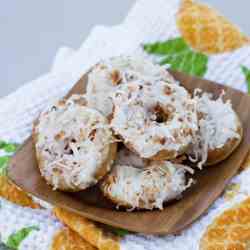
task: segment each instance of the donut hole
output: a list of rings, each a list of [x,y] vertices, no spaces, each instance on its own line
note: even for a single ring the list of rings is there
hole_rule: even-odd
[[[157,111],[156,116],[156,120],[154,120],[158,123],[165,123],[168,119],[168,114],[164,113],[158,113]]]
[[[154,106],[152,112],[153,110],[153,120],[158,123],[165,123],[170,120],[172,119],[172,114],[174,107],[170,106],[172,107],[167,107],[163,108],[161,105],[157,104],[158,105]]]
[[[64,148],[64,153],[69,155],[73,155],[73,151],[70,147],[68,143],[67,143]]]
[[[72,139],[66,141],[64,148],[64,153],[69,155],[73,155],[73,151],[70,146],[70,143],[76,143],[77,142],[76,139],[72,138]],[[81,147],[77,147],[78,151],[80,148]]]

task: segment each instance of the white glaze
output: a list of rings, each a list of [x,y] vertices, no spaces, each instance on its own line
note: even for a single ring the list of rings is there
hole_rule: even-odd
[[[67,102],[62,104],[58,103],[53,106],[49,111],[41,114],[38,125],[35,128],[35,132],[38,136],[36,145],[36,149],[39,156],[44,162],[40,168],[41,173],[48,182],[52,184],[55,189],[63,186],[67,189],[84,189],[97,182],[95,174],[107,158],[110,150],[110,144],[113,140],[111,131],[104,116],[97,111],[79,104],[78,101],[84,101],[83,96],[72,96]],[[96,134],[92,138],[92,133]]]
[[[132,81],[141,82],[141,83],[150,81],[151,82],[162,80],[167,82],[176,83],[172,76],[168,73],[165,67],[157,65],[152,63],[152,61],[141,56],[134,57],[128,56],[120,56],[101,61],[101,62],[94,67],[88,76],[87,94],[88,106],[95,108],[102,112],[103,114],[107,115],[111,114],[112,110],[112,104],[109,98],[109,94],[116,90],[118,85]],[[120,78],[118,83],[112,80],[112,76],[113,72],[118,72]]]
[[[170,84],[162,81],[158,81],[152,83],[142,84],[135,82],[120,85],[116,91],[111,95],[114,106],[114,111],[112,115],[111,126],[115,133],[121,137],[126,144],[130,145],[137,154],[143,158],[150,158],[154,156],[162,150],[175,151],[177,156],[179,152],[190,144],[192,139],[198,128],[196,109],[195,101],[191,99],[187,91],[182,87],[174,84]],[[162,122],[158,122],[155,110],[155,107],[160,107],[167,115],[166,121]]]
[[[182,192],[190,186],[191,180],[187,185],[185,174],[187,167],[166,161],[156,162],[152,162],[147,164],[143,163],[138,169],[138,165],[132,165],[135,161],[135,157],[133,153],[130,152],[131,158],[128,151],[125,152],[121,151],[118,155],[117,163],[114,167],[110,175],[106,178],[102,184],[102,188],[105,194],[114,201],[115,200],[118,206],[126,204],[130,209],[139,208],[151,209],[155,208],[162,209],[164,202],[174,199],[179,198]],[[128,157],[126,165],[117,164],[125,161],[118,158],[124,157],[124,152]]]
[[[199,124],[199,130],[196,135],[191,148],[191,154],[194,158],[193,161],[202,160],[199,164],[200,168],[207,160],[207,155],[209,150],[219,149],[225,146],[226,143],[231,139],[235,138],[240,139],[239,130],[238,132],[240,126],[238,117],[232,107],[230,100],[224,101],[223,98],[223,92],[217,99],[213,99],[211,94],[205,93],[201,93],[202,90],[196,89],[194,94],[194,98],[197,102],[197,111],[201,116],[198,122]]]

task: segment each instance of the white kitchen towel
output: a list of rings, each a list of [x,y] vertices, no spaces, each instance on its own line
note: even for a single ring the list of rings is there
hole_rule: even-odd
[[[32,122],[39,112],[45,108],[49,103],[63,96],[90,67],[101,59],[122,54],[146,54],[142,47],[143,44],[168,41],[177,43],[181,37],[180,31],[176,23],[176,14],[180,7],[182,0],[137,0],[135,4],[122,24],[112,27],[99,26],[94,28],[82,45],[77,51],[67,48],[60,49],[51,68],[51,72],[31,82],[26,84],[15,92],[5,97],[0,100],[0,138],[6,140],[20,143],[31,134]],[[162,249],[171,250],[197,250],[199,245],[199,240],[203,232],[214,217],[229,207],[247,197],[250,193],[249,185],[246,183],[250,181],[250,170],[246,170],[241,175],[234,178],[233,182],[240,183],[241,188],[239,194],[233,199],[228,201],[222,197],[218,199],[208,213],[188,229],[177,236],[173,236],[160,237],[130,234],[121,241],[121,249],[150,250]],[[244,46],[229,52],[210,55],[197,55],[195,51],[190,48],[186,48],[184,52],[192,57],[192,63],[200,56],[205,59],[203,67],[207,68],[202,76],[208,79],[246,91],[246,79],[241,66],[250,67],[250,46]],[[158,60],[159,58],[155,55],[151,58]]]

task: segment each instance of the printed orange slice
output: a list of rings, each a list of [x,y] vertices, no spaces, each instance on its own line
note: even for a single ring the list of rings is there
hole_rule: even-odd
[[[40,208],[40,206],[34,202],[30,196],[29,196],[23,191],[10,182],[6,176],[2,175],[0,175],[0,196],[16,204],[27,207],[34,208]]]
[[[110,233],[108,233],[108,230],[105,230],[100,226],[96,223],[92,222],[89,220],[83,217],[71,212],[65,210],[61,208],[55,208],[54,213],[58,219],[62,221],[65,224],[71,229],[79,234],[81,237],[92,245],[96,247],[101,250],[118,250],[120,249],[119,238]]]
[[[180,31],[183,37],[188,44],[194,49],[200,52],[210,54],[214,54],[233,51],[237,49],[242,47],[250,42],[250,39],[241,32],[238,27],[234,25],[224,17],[220,15],[217,11],[210,7],[192,0],[182,0],[181,6],[177,14],[177,24]]]
[[[51,250],[94,250],[98,249],[94,247],[87,242],[75,232],[67,228],[64,228],[64,229],[58,232],[54,238],[53,241],[52,245]]]
[[[213,221],[212,225],[209,225],[200,242],[200,250],[246,250],[250,249],[250,197],[238,205],[232,208],[227,210]]]

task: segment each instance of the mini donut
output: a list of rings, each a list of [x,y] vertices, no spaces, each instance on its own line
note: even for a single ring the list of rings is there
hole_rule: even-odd
[[[123,150],[118,153],[117,160],[110,174],[105,177],[100,186],[104,196],[117,205],[117,209],[120,206],[124,207],[130,210],[137,209],[146,209],[151,210],[155,208],[159,209],[163,209],[164,202],[179,198],[183,191],[187,189],[192,182],[191,178],[188,183],[185,174],[187,171],[187,167],[178,164],[174,164],[168,161],[150,162],[146,163],[143,165],[132,165],[136,157],[131,151],[130,153],[133,156],[126,160],[128,164],[126,165],[121,165],[125,161],[121,158],[124,152],[127,156],[128,152]]]
[[[100,111],[107,116],[112,113],[112,104],[109,98],[109,93],[113,92],[118,85],[132,81],[139,81],[141,82],[162,80],[167,82],[176,83],[174,79],[168,72],[164,66],[157,65],[152,63],[152,61],[141,56],[120,56],[101,61],[92,69],[88,76],[87,93],[88,106],[96,109]]]
[[[195,137],[193,144],[191,148],[191,155],[190,159],[194,161],[201,161],[198,163],[198,167],[202,168],[202,165],[214,165],[226,159],[237,148],[241,141],[243,136],[243,130],[241,122],[237,114],[233,109],[230,100],[224,101],[223,96],[224,94],[220,95],[217,99],[213,100],[211,94],[205,93],[201,94],[201,90],[195,90],[195,98],[197,101],[197,105],[198,119],[199,129]]]
[[[67,100],[61,100],[54,105],[47,111],[41,114],[33,129],[33,136],[38,164],[41,174],[50,185],[55,189],[73,192],[83,190],[97,183],[110,169],[116,154],[116,143],[113,138],[111,129],[110,129],[106,118],[99,112],[86,106],[86,101],[84,97],[79,95],[75,95]]]
[[[111,96],[114,106],[110,122],[111,127],[115,133],[121,138],[126,146],[141,157],[153,160],[165,160],[174,159],[186,151],[192,140],[194,135],[198,129],[197,115],[195,102],[184,88],[175,84],[171,84],[161,81],[151,83],[141,84],[137,82],[133,82],[121,85]]]

